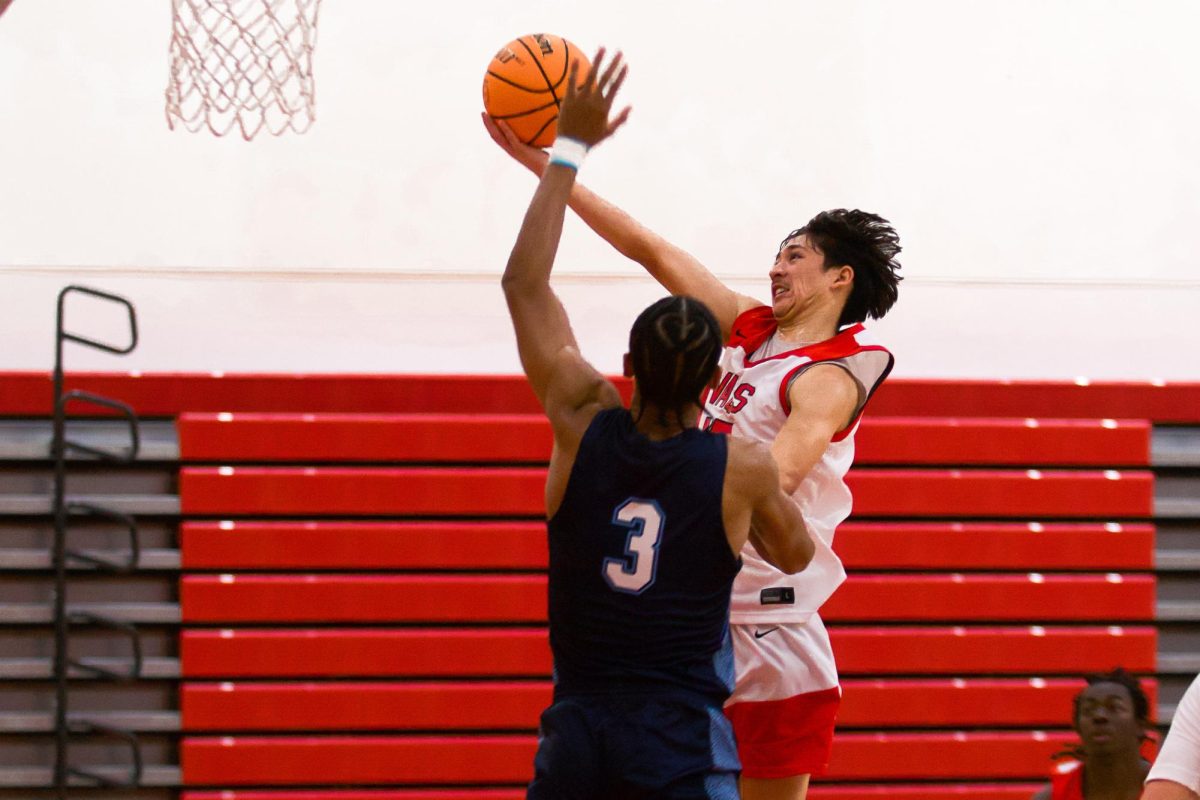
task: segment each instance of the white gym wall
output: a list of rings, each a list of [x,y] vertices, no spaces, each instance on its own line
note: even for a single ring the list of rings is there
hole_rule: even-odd
[[[316,56],[317,122],[308,134],[254,140],[168,130],[163,113],[171,0],[15,0],[0,26],[0,369],[49,369],[55,293],[72,281],[123,293],[139,307],[143,342],[131,357],[71,352],[69,368],[171,371],[516,372],[519,368],[497,281],[535,182],[490,142],[479,120],[481,75],[494,51],[516,35],[542,30],[563,34],[590,52],[598,43],[624,49],[631,69],[623,98],[635,108],[628,126],[589,157],[580,179],[699,257],[740,290],[765,297],[765,274],[780,237],[821,209],[847,205],[877,211],[895,222],[905,249],[900,303],[877,329],[898,353],[897,375],[924,376],[1196,379],[1200,296],[1195,239],[1200,226],[1199,4],[1192,2],[984,2],[613,0],[607,3],[356,0],[323,0]],[[629,323],[660,290],[570,218],[555,272],[585,353],[604,370],[616,371]],[[82,299],[71,308],[76,330],[105,334],[115,315]]]

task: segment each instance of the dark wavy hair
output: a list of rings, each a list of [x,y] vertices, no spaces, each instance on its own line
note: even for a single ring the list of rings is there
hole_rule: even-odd
[[[853,287],[839,320],[839,327],[871,318],[880,319],[892,308],[898,297],[898,285],[902,278],[898,273],[901,267],[895,258],[901,251],[898,235],[887,220],[875,214],[858,210],[834,209],[819,213],[804,226],[788,234],[780,244],[779,251],[792,239],[804,235],[815,249],[822,253],[827,269],[847,265],[854,269]]]
[[[660,424],[668,424],[668,412],[673,412],[678,423],[685,427],[689,425],[683,418],[683,412],[689,404],[698,403],[702,392],[714,373],[723,344],[719,326],[714,316],[704,303],[688,296],[674,296],[661,299],[642,311],[631,327],[629,345],[633,371],[642,401],[642,411],[648,402],[658,408]]]

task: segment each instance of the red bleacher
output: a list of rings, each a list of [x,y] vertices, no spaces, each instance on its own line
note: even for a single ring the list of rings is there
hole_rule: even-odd
[[[180,476],[182,773],[186,800],[510,800],[529,777],[538,712],[548,700],[551,663],[545,628],[543,485],[550,434],[531,393],[520,377],[80,375],[68,386],[122,397],[144,414],[176,417],[182,465]],[[835,540],[851,577],[823,610],[844,679],[845,696],[830,774],[811,789],[814,800],[929,799],[1013,800],[1030,796],[1050,769],[1050,756],[1075,739],[1066,727],[1079,674],[1120,665],[1144,675],[1157,670],[1150,422],[1196,422],[1200,384],[892,380],[877,395],[858,435],[858,465],[850,475],[856,512]],[[0,414],[45,414],[51,387],[47,375],[6,376]]]
[[[271,785],[437,783],[526,783],[532,776],[532,762],[536,744],[535,736],[503,734],[380,736],[365,735],[185,737],[180,746],[183,771],[190,785]],[[1051,756],[1077,740],[1073,733],[1060,732],[978,732],[896,733],[836,733],[833,756],[825,781],[925,779],[936,768],[939,777],[950,779],[1030,779],[1045,774]]]
[[[185,575],[180,589],[184,623],[282,622],[546,622],[546,581],[543,575],[273,575]],[[852,574],[821,611],[828,622],[859,621],[1089,620],[1102,621],[1153,620],[1156,583],[1151,575],[1046,575],[1035,573],[1027,575],[924,575]]]
[[[401,628],[230,629],[187,629],[181,635],[181,666],[184,677],[238,678],[245,677],[549,676],[552,665],[544,627],[464,628],[405,627]],[[1076,675],[1085,671],[1101,671],[1119,663],[1136,672],[1154,672],[1156,660],[1156,630],[1151,626],[1107,627],[1076,625],[1036,626],[834,626],[829,629],[842,675],[915,674],[938,675]]]
[[[552,440],[549,423],[542,415],[500,414],[316,414],[190,413],[179,416],[177,425],[182,459],[190,461],[282,462],[377,461],[498,462],[544,461]],[[997,464],[1079,466],[1147,466],[1150,452],[1150,424],[1143,420],[1008,419],[884,417],[864,419],[856,436],[856,461],[861,464]]]
[[[414,789],[384,790],[373,789],[308,791],[302,790],[257,790],[189,791],[182,793],[182,800],[523,800],[526,792],[522,789],[474,789],[470,790]],[[933,800],[1026,800],[1038,788],[1038,784],[1026,783],[982,784],[965,785],[909,784],[889,784],[885,786],[839,785],[816,785],[811,787],[807,796],[813,800]]]
[[[376,789],[327,790],[259,790],[187,791],[182,794],[182,800],[523,800],[526,792],[522,789],[475,789],[469,790],[417,789],[382,790]],[[1033,783],[976,784],[964,785],[896,784],[881,786],[843,785],[816,785],[811,787],[808,796],[814,800],[951,800],[1025,800],[1040,787]]]
[[[180,474],[181,505],[184,515],[266,515],[538,516],[544,513],[544,469],[527,467],[224,467],[185,467]],[[851,471],[846,480],[855,496],[855,514],[866,517],[932,517],[1147,518],[1153,513],[1153,475],[1146,471],[924,470],[864,468]]]
[[[181,555],[186,570],[278,569],[544,569],[548,557],[544,526],[538,522],[501,522],[229,521],[186,521],[181,526]],[[970,523],[889,521],[869,522],[850,521],[838,528],[837,549],[848,569],[873,570],[885,569],[1152,570],[1154,561],[1154,525],[1143,523]]]
[[[552,684],[545,680],[517,681],[463,680],[458,681],[291,683],[187,682],[181,690],[182,726],[187,733],[226,730],[233,719],[243,731],[506,730],[527,728],[551,700]],[[877,679],[847,678],[843,683],[844,699],[837,718],[840,728],[927,728],[973,726],[983,719],[996,726],[1061,726],[1064,712],[1084,683],[1077,679]],[[1153,686],[1149,694],[1153,706]]]

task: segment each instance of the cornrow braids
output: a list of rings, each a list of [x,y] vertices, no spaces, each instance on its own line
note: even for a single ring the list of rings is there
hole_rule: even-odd
[[[823,255],[826,267],[851,266],[854,270],[853,287],[839,320],[839,326],[883,317],[898,300],[898,285],[902,278],[898,273],[901,267],[896,257],[901,251],[898,234],[887,220],[878,215],[860,210],[834,209],[819,213],[804,226],[788,234],[780,245],[780,252],[790,240],[802,235]]]
[[[697,403],[716,366],[722,347],[719,325],[709,309],[701,301],[685,296],[662,298],[644,310],[635,321],[630,333],[630,352],[634,374],[643,403],[639,415],[649,403],[657,408],[659,416],[657,422],[664,426],[670,424],[669,413],[673,413],[676,421],[682,428],[688,426],[682,415],[688,404]]]

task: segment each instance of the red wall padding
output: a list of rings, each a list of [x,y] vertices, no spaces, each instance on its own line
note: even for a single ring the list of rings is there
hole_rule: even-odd
[[[417,413],[435,411],[442,413],[540,413],[540,409],[523,376],[255,374],[214,375],[158,373],[134,376],[118,373],[72,373],[66,388],[81,389],[126,400],[142,415],[174,416],[184,412],[284,412]],[[874,416],[1083,418],[1144,419],[1161,422],[1199,422],[1200,382],[1174,382],[1162,385],[1144,381],[1099,381],[1081,385],[1071,381],[1025,381],[895,378],[886,382],[872,400],[867,413]],[[0,372],[0,415],[50,415],[52,382],[48,372]],[[629,381],[614,380],[628,398]]]

